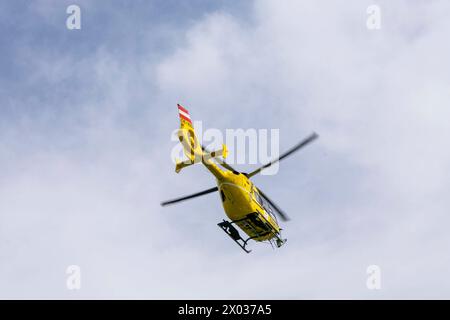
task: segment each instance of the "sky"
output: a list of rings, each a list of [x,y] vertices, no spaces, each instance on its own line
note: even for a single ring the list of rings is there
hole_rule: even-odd
[[[49,1],[1,1],[0,6],[0,242],[0,299],[82,299],[450,299],[449,215],[450,148],[446,147],[450,132],[450,61],[448,1],[301,1],[297,0],[213,1]],[[216,181],[200,164],[175,173],[171,153],[176,144],[170,136],[179,125],[176,103],[188,108],[194,120],[202,121],[203,128],[230,129],[278,129],[280,133],[279,150],[284,151],[314,130],[321,138],[281,164],[276,175],[252,178],[293,220],[281,224],[288,244],[276,250],[265,244],[252,243],[252,253],[247,255],[215,225],[225,217],[218,194],[212,194],[172,207],[160,208],[160,201],[212,187]],[[66,29],[67,7],[75,3],[81,8],[81,30]],[[67,289],[68,266],[80,266],[81,286],[77,291]],[[375,4],[380,10],[380,29],[367,28],[367,8]],[[368,266],[379,266],[379,290],[368,289]],[[239,170],[251,170],[255,165],[238,165]]]

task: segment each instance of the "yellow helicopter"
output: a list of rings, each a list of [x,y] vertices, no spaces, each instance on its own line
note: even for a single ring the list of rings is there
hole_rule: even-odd
[[[251,182],[250,178],[261,172],[262,170],[287,157],[318,138],[318,134],[314,133],[274,160],[249,173],[238,172],[225,162],[227,155],[227,147],[223,144],[222,149],[210,152],[200,145],[195,133],[188,110],[178,103],[178,110],[181,124],[178,133],[178,137],[183,147],[184,153],[188,159],[184,161],[177,161],[175,170],[178,174],[182,168],[201,162],[216,178],[217,186],[203,191],[171,200],[162,202],[161,206],[166,206],[214,192],[219,191],[223,207],[226,214],[231,221],[224,220],[217,225],[236,242],[246,253],[252,252],[246,248],[250,239],[260,242],[267,241],[273,246],[280,247],[288,240],[281,237],[281,230],[276,215],[284,221],[289,220],[288,216],[264,193]],[[235,226],[239,227],[248,237],[243,239]]]

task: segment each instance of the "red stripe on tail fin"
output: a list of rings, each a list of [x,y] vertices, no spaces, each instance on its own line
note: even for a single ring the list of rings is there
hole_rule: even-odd
[[[180,119],[184,120],[192,124],[188,110],[183,107],[179,104],[177,105],[178,107]]]
[[[188,114],[189,114],[188,110],[184,108],[184,107],[179,104],[177,104],[179,110],[180,110]]]
[[[186,117],[181,114],[180,113],[180,118],[190,123],[191,125],[192,123],[190,119]]]

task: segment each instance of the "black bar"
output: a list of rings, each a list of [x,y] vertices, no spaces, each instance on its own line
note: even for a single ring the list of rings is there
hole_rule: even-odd
[[[352,317],[359,319],[373,318],[386,319],[393,316],[393,312],[399,312],[403,319],[407,316],[423,316],[429,318],[434,314],[440,315],[439,319],[446,315],[450,303],[446,301],[392,301],[380,300],[372,301],[358,300],[354,301],[348,300],[330,300],[326,301],[312,300],[174,300],[119,300],[111,301],[101,300],[53,301],[47,300],[45,301],[0,301],[0,307],[3,314],[8,315],[11,311],[15,317],[29,313],[34,318],[39,315],[54,316],[60,319],[68,316],[72,317],[85,318],[99,317],[104,318],[105,314],[111,313],[116,318],[130,319],[134,316],[144,319],[228,319],[236,318],[243,319],[319,319],[325,316],[329,316],[333,319],[339,316],[347,318]]]

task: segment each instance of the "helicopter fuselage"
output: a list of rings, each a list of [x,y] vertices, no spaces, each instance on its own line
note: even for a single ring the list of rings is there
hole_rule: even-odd
[[[263,241],[272,239],[280,232],[280,228],[270,206],[259,194],[255,185],[243,174],[235,171],[225,170],[218,167],[211,159],[201,161],[216,178],[220,196],[224,210],[229,219],[237,225],[251,238],[257,241]]]

